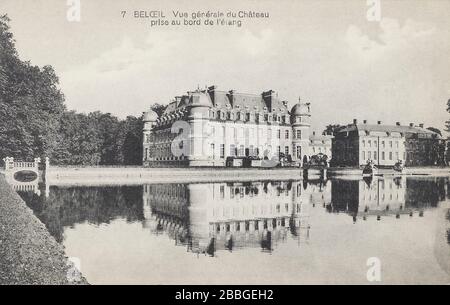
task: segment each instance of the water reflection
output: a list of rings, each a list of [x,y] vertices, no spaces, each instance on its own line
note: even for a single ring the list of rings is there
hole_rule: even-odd
[[[19,194],[33,211],[36,216],[45,224],[50,233],[58,242],[62,242],[64,238],[64,228],[69,227],[73,228],[76,224],[86,222],[96,225],[107,223],[118,218],[126,219],[128,222],[143,221],[142,186],[115,186],[113,187],[50,187],[50,191],[45,195],[41,192],[28,192],[18,191]]]
[[[277,243],[286,239],[287,233],[297,238],[308,235],[308,209],[310,202],[316,200],[320,204],[326,195],[312,197],[310,192],[304,191],[302,182],[292,181],[273,182],[220,183],[198,184],[145,185],[143,194],[145,219],[144,225],[156,233],[163,230],[167,231],[170,237],[176,240],[178,244],[187,245],[188,250],[198,253],[206,253],[213,255],[216,250],[231,250],[247,247],[260,247],[263,251],[270,252]],[[322,187],[322,192],[326,191],[326,187]]]
[[[334,213],[345,212],[352,216],[355,222],[359,216],[365,221],[368,217],[375,216],[379,221],[385,216],[395,215],[399,219],[401,214],[406,214],[412,217],[416,211],[419,217],[423,217],[425,208],[437,207],[439,202],[445,200],[448,179],[414,179],[394,178],[392,179],[375,179],[355,181],[347,180],[338,180],[332,181],[332,197],[331,204],[326,207],[328,211]]]
[[[299,243],[308,242],[312,228],[309,222],[311,209],[321,208],[328,213],[345,213],[352,217],[355,224],[359,219],[366,221],[370,216],[380,221],[385,217],[425,217],[427,209],[437,207],[440,202],[448,198],[448,178],[417,179],[413,178],[376,178],[369,180],[330,180],[214,183],[176,184],[150,184],[139,186],[83,187],[49,187],[43,196],[38,192],[29,192],[19,191],[20,195],[34,211],[36,215],[45,225],[58,242],[64,241],[64,228],[86,222],[94,225],[107,224],[116,219],[124,219],[128,222],[141,222],[143,227],[157,235],[167,235],[179,246],[185,246],[190,252],[207,254],[213,256],[216,251],[224,250],[231,251],[243,248],[257,248],[269,253],[288,237],[294,239]],[[447,232],[447,242],[450,242],[450,228]]]
[[[68,256],[80,257],[83,262],[83,272],[92,283],[149,283],[154,284],[235,283],[366,283],[366,258],[376,256],[388,267],[382,271],[387,283],[447,283],[450,279],[450,205],[449,178],[376,178],[369,180],[329,180],[253,182],[173,184],[150,184],[134,186],[39,186],[39,191],[18,191],[55,238],[64,245]]]

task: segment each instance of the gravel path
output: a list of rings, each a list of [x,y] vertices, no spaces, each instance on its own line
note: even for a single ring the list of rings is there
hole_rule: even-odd
[[[6,182],[4,177],[0,174],[0,284],[39,284],[43,285],[50,284],[87,284],[87,282],[68,261],[62,246],[56,242],[41,222],[37,219],[19,196]]]

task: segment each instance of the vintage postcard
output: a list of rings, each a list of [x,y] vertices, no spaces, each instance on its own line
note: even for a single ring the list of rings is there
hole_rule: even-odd
[[[331,284],[335,285],[450,284],[450,24],[448,0],[280,0],[207,1],[119,0],[0,0],[0,284],[114,284],[193,285],[189,289],[174,285],[170,297],[174,301],[208,302],[242,300],[279,302],[276,285]],[[247,289],[245,285],[266,285],[259,289]],[[237,285],[232,290],[220,289],[221,285]]]

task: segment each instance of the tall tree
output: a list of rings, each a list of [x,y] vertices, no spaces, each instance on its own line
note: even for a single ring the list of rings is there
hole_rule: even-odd
[[[102,140],[101,135],[97,127],[97,122],[88,115],[77,113],[73,111],[65,112],[61,120],[60,136],[59,139],[58,148],[55,153],[53,161],[57,164],[86,165],[99,165],[101,160],[101,154]]]
[[[329,126],[328,124],[322,134],[325,135],[334,135],[334,132],[338,130],[341,126],[342,125],[336,124],[330,124]]]
[[[129,115],[125,120],[121,122],[121,126],[119,136],[118,135],[119,140],[118,144],[120,147],[120,152],[119,163],[126,165],[138,165],[142,164],[142,135],[143,123],[142,118],[136,118]]]
[[[446,126],[445,130],[448,132],[450,132],[450,120],[447,120],[445,123],[445,128]],[[447,112],[449,112],[450,114],[450,98],[447,102]]]
[[[59,121],[65,109],[63,96],[58,87],[58,78],[51,66],[40,68],[18,58],[14,40],[9,25],[10,19],[4,14],[0,18],[0,144],[0,159],[6,156],[11,156],[22,159],[31,159],[37,156],[51,156],[56,147],[57,134],[59,127]]]

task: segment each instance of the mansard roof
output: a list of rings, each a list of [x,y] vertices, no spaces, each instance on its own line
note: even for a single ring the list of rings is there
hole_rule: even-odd
[[[405,134],[409,133],[426,135],[433,136],[437,138],[442,138],[438,133],[432,131],[425,128],[414,126],[391,125],[375,124],[351,124],[337,130],[337,133],[346,132],[358,131],[359,132],[375,132],[396,133],[394,132]]]
[[[242,93],[231,90],[229,91],[225,91],[217,90],[217,86],[212,86],[204,90],[197,89],[196,91],[189,92],[185,95],[176,97],[174,101],[169,104],[164,114],[170,113],[180,108],[191,105],[194,106],[204,106],[220,108],[226,108],[249,112],[263,112],[265,111],[279,113],[289,113],[286,102],[279,100],[275,92],[272,90],[267,91],[260,94],[254,94]]]

